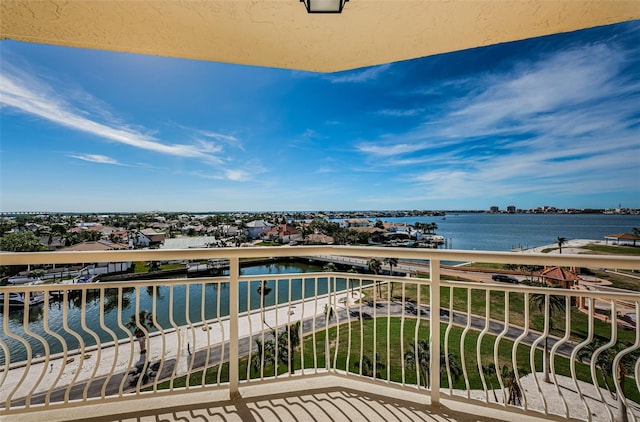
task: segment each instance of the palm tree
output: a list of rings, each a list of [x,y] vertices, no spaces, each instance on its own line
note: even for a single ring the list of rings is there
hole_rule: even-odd
[[[615,383],[612,387],[609,383],[609,377],[615,376],[621,388],[622,392],[624,392],[626,382],[626,378],[634,373],[634,363],[639,358],[632,355],[628,355],[620,361],[614,373],[613,362],[616,356],[626,345],[618,343],[612,348],[607,349],[598,355],[596,363],[596,367],[600,369],[602,378],[607,389],[617,400],[617,413],[615,417],[615,422],[628,422],[627,407],[622,394],[615,391]],[[601,347],[602,343],[598,338],[584,348],[579,351],[578,356],[581,361],[585,358],[591,359],[595,350]]]
[[[257,289],[258,294],[260,294],[261,298],[261,310],[264,310],[265,304],[265,298],[272,290],[271,288],[267,286],[267,280],[262,280],[260,285]],[[263,312],[263,323],[265,323],[265,318]]]
[[[421,385],[421,380],[424,380],[424,385],[427,389],[429,385],[430,369],[430,345],[427,339],[419,339],[414,349],[416,350],[408,350],[404,355],[405,366],[410,369],[414,369],[418,368],[419,372],[418,385]]]
[[[404,355],[404,361],[407,368],[412,369],[418,368],[419,374],[418,385],[421,385],[421,380],[424,380],[424,386],[428,389],[430,378],[430,344],[428,340],[424,339],[420,339],[417,343],[417,347],[413,347],[413,351],[410,345],[408,350]],[[461,366],[459,365],[457,357],[454,353],[444,354],[444,350],[440,350],[440,368],[446,367],[448,360],[449,366],[449,372],[454,382],[458,381],[463,373]]]
[[[330,321],[335,315],[335,312],[333,307],[328,304],[325,304],[324,309],[324,314],[326,319]]]
[[[252,369],[255,373],[259,373],[261,368],[270,364],[275,364],[275,344],[273,339],[269,339],[264,341],[264,342],[260,339],[256,339],[257,350],[251,355],[250,361],[250,365]]]
[[[504,365],[501,372],[501,376],[508,392],[507,400],[507,404],[516,405],[520,406],[522,398],[522,391],[519,385],[514,369],[505,365]],[[526,372],[523,368],[518,368],[519,373],[525,374]]]
[[[396,258],[386,258],[383,260],[385,264],[389,265],[390,269],[390,275],[393,275],[393,267],[398,265],[398,259]]]
[[[359,368],[363,376],[374,377],[374,367],[375,369],[375,378],[381,378],[380,370],[385,369],[385,364],[380,361],[379,353],[375,353],[375,364],[367,355],[363,355],[361,360],[355,363],[355,366]]]
[[[549,295],[549,314],[544,316],[544,318],[548,318],[549,322],[549,329],[553,330],[553,317],[555,311],[563,311],[566,307],[566,297],[555,295]],[[550,359],[548,347],[548,336],[546,336],[544,340],[543,363],[544,381],[547,383],[551,383],[549,375],[549,361]],[[540,312],[544,312],[545,308],[546,298],[547,296],[543,294],[532,294],[530,297],[530,305],[535,306]]]
[[[497,375],[497,372],[496,367],[494,363],[492,363],[487,366],[483,365],[482,364],[482,369],[486,376],[489,383],[490,387],[493,392],[494,398],[495,401],[498,402],[498,399],[496,391],[493,386],[492,379],[492,377]]]
[[[559,237],[561,236],[557,237],[557,241],[559,248],[559,252],[561,255],[562,251],[562,245],[566,243],[567,239],[564,237]]]
[[[326,272],[335,272],[337,271],[337,267],[336,266],[333,262],[328,262],[330,263],[325,264],[323,268],[323,271]]]
[[[354,290],[353,283],[358,280],[357,279],[351,278],[349,278],[349,283],[351,292],[351,296],[352,300],[354,296]],[[357,272],[353,267],[347,271],[349,272],[347,273],[353,274],[357,273]],[[349,304],[348,300],[347,303],[348,304]]]
[[[374,258],[370,258],[367,263],[369,270],[373,271],[375,275],[378,275],[382,266],[380,261],[378,259]],[[378,291],[378,296],[381,296],[380,283],[377,279],[376,283]]]
[[[126,323],[126,327],[133,330],[136,337],[140,345],[140,351],[141,355],[145,355],[147,351],[146,349],[147,337],[150,329],[153,325],[153,315],[150,311],[146,310],[141,310],[137,316],[138,321],[136,321],[136,316],[135,314],[131,316],[130,320]]]
[[[390,274],[392,277],[393,273],[393,267],[398,265],[398,261],[397,258],[385,258],[383,262],[390,266]],[[394,283],[390,281],[390,295],[393,299],[393,293]]]
[[[289,326],[278,335],[278,358],[283,364],[287,365],[291,374],[295,373],[294,365],[293,362],[295,350],[300,344],[301,338],[300,334],[301,328],[300,320]]]

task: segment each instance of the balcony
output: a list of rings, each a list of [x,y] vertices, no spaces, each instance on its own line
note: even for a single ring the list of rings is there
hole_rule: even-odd
[[[640,414],[640,334],[636,325],[640,315],[640,294],[600,288],[596,280],[565,289],[493,282],[490,273],[467,273],[443,264],[470,262],[628,270],[640,270],[640,259],[631,257],[529,254],[414,249],[323,246],[319,247],[265,248],[0,254],[0,265],[96,263],[100,262],[229,260],[228,272],[208,277],[2,287],[0,345],[0,415],[9,420],[25,420],[148,419],[299,420],[337,419],[358,420],[392,419],[427,420],[639,420]],[[335,263],[330,272],[240,274],[248,259],[266,258]],[[371,259],[395,258],[392,268],[384,263],[377,274],[363,271]],[[12,307],[11,298],[37,298]],[[521,281],[534,273],[516,275]]]

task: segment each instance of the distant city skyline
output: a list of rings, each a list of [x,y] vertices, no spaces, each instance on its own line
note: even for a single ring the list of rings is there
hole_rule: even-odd
[[[492,206],[528,209],[544,206],[584,209],[640,208],[640,20],[331,74],[325,74],[2,41],[0,67],[0,211],[101,212],[185,211],[198,212],[305,210],[489,210]]]

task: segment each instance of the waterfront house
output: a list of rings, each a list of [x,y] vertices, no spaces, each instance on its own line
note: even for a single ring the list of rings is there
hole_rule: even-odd
[[[259,238],[261,234],[271,229],[272,225],[268,223],[263,220],[255,220],[245,224],[245,230],[247,234],[251,239],[255,239]]]
[[[334,241],[333,237],[320,233],[312,233],[314,234],[309,234],[304,241],[305,244],[313,245],[316,244],[324,244],[329,245],[334,243]]]
[[[128,245],[119,243],[115,243],[108,240],[99,240],[97,241],[89,241],[80,243],[59,249],[58,252],[98,252],[122,250],[126,250],[130,249]],[[107,263],[103,262],[99,263],[77,263],[82,265],[82,269],[79,271],[81,275],[100,275],[125,272],[129,270],[133,264],[129,261],[124,262],[111,262]]]
[[[280,224],[270,229],[262,234],[261,237],[265,240],[269,240],[287,244],[293,241],[298,241],[302,240],[302,233],[296,228],[292,226],[285,224]]]
[[[165,239],[166,235],[163,233],[157,233],[154,229],[148,228],[138,231],[130,232],[129,237],[129,246],[132,248],[142,248],[157,247],[163,243]]]

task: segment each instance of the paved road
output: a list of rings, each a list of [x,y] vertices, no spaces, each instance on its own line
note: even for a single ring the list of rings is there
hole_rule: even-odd
[[[119,394],[123,392],[132,391],[144,385],[151,385],[157,380],[168,380],[175,376],[176,360],[170,359],[163,362],[161,368],[157,362],[150,365],[142,360],[139,364],[140,373],[149,373],[148,377],[140,377],[127,372],[117,373],[110,377],[103,377],[71,386],[54,390],[49,397],[50,402],[63,401],[67,393],[70,400],[80,399],[85,396],[89,398],[100,397],[104,388],[106,396]],[[347,309],[339,308],[336,313],[336,317],[330,321],[330,326],[350,321],[356,321],[360,318],[369,319],[375,316],[379,318],[387,316],[397,317],[403,314],[410,319],[422,318],[426,320],[430,318],[430,307],[426,305],[418,307],[395,302],[379,302],[375,307],[368,305],[354,305]],[[207,354],[207,350],[200,350],[193,354],[187,368],[188,371],[195,371],[206,366],[210,367],[228,361],[229,347],[228,342],[210,347]],[[325,315],[320,315],[315,318],[307,318],[302,321],[303,334],[309,334],[316,330],[323,330],[326,325]],[[255,351],[255,340],[261,339],[262,334],[239,338],[239,353],[240,357],[249,355],[249,347],[252,342],[252,351]],[[514,341],[525,331],[517,326],[509,326],[504,338]],[[486,320],[482,317],[471,316],[470,328],[479,332],[484,329]],[[496,336],[504,330],[504,323],[490,320],[488,334]],[[453,311],[453,325],[466,326],[468,321],[466,313]],[[576,344],[566,343],[560,346],[557,353],[568,358]],[[540,337],[539,333],[531,332],[522,340],[522,344],[529,346]],[[46,392],[32,396],[31,405],[45,402]],[[441,323],[448,323],[451,316],[448,309],[440,309]],[[12,407],[25,405],[25,399],[12,401]],[[557,339],[550,337],[548,343],[550,348],[556,343]],[[268,339],[269,331],[264,333]]]

